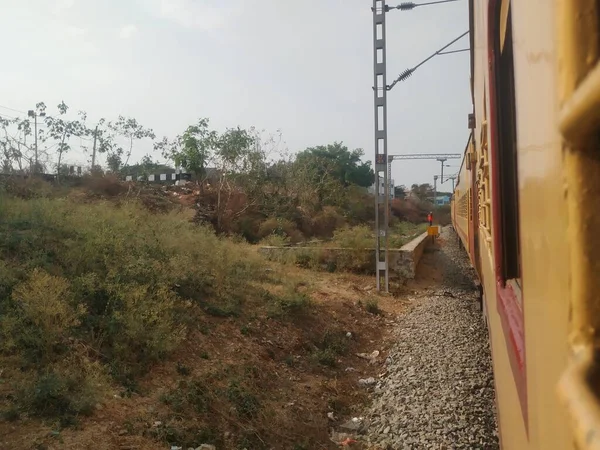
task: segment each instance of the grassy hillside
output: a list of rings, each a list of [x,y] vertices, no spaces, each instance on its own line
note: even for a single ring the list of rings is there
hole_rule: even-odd
[[[160,449],[167,444],[191,446],[212,442],[222,448],[296,448],[312,448],[327,440],[327,411],[350,414],[355,381],[345,386],[343,400],[338,393],[345,384],[344,361],[378,337],[378,317],[360,306],[368,295],[359,293],[358,300],[343,305],[315,302],[305,275],[265,263],[249,245],[216,236],[212,230],[192,223],[193,211],[175,208],[165,213],[152,212],[137,200],[102,201],[83,194],[21,189],[0,192],[0,416],[0,435],[8,436],[10,448],[53,448],[57,442],[70,442],[71,448],[84,448],[105,438],[100,448],[116,448],[124,442]],[[108,423],[113,433],[102,438],[100,423]],[[306,410],[292,406],[304,400]],[[335,390],[328,381],[338,379]]]

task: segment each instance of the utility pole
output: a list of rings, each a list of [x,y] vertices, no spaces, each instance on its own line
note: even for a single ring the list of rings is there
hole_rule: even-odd
[[[434,205],[434,209],[436,209],[437,204],[436,199],[437,201],[437,182],[438,176],[436,175],[434,175],[434,196],[433,201]]]
[[[95,127],[94,136],[93,146],[92,163],[91,172],[93,173],[95,169],[96,150],[97,136],[98,130],[98,126]]]
[[[37,123],[37,119],[38,115],[43,118],[46,114],[43,110],[38,114],[36,110],[29,110],[28,112],[28,116],[34,118],[34,142],[35,148],[34,159],[35,161],[34,172],[37,173],[39,167],[38,162],[38,142]]]
[[[34,147],[35,151],[34,158],[34,171],[37,172],[39,166],[38,165],[38,143],[37,122],[37,115],[34,111],[33,115],[34,117]]]
[[[388,157],[387,110],[387,92],[393,88],[398,82],[406,80],[420,67],[435,56],[450,53],[443,51],[469,33],[468,31],[440,49],[415,66],[402,72],[390,85],[387,84],[386,65],[386,13],[394,9],[404,11],[418,7],[460,1],[458,0],[438,0],[417,4],[413,2],[405,2],[393,7],[386,5],[386,0],[373,0],[372,6],[373,20],[373,52],[374,82],[373,86],[374,96],[374,113],[375,175],[375,184],[376,188],[375,199],[376,262],[377,291],[389,292],[388,236],[389,230],[390,200],[389,192],[391,175],[391,161]],[[380,179],[383,179],[383,196],[380,187]],[[462,49],[457,51],[466,51],[469,49]]]
[[[374,85],[373,89],[374,95],[374,116],[375,172],[375,184],[376,188],[375,203],[376,256],[377,291],[389,292],[388,236],[389,212],[389,162],[387,152],[387,97],[386,64],[386,36],[385,21],[386,6],[384,0],[373,0],[372,12],[373,16],[373,49]],[[383,177],[383,196],[380,189],[380,181]]]
[[[445,183],[444,182],[444,164],[447,159],[448,158],[446,158],[444,157],[435,159],[441,163],[441,184]]]

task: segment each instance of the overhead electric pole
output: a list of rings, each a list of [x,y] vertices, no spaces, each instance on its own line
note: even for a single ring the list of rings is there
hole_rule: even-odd
[[[389,209],[389,191],[387,141],[387,102],[386,61],[385,18],[386,6],[384,0],[373,0],[373,38],[374,46],[373,50],[374,66],[374,117],[375,131],[374,135],[375,153],[375,184],[376,188],[375,197],[376,261],[377,290],[389,292],[388,239]],[[380,187],[380,179],[383,179],[383,196]]]
[[[91,172],[94,173],[95,167],[96,150],[97,136],[98,130],[98,126],[95,127],[94,135],[93,148],[92,161],[91,168]]]
[[[460,1],[458,0],[440,0],[421,3],[405,2],[393,7],[386,5],[386,0],[373,0],[372,8],[373,20],[373,57],[374,79],[373,89],[374,95],[374,121],[375,167],[375,221],[376,243],[376,268],[377,290],[389,292],[388,235],[389,231],[390,199],[391,161],[388,157],[387,108],[387,92],[393,88],[398,82],[406,80],[420,67],[435,56],[446,54],[445,50],[468,33],[464,33],[413,67],[404,71],[389,85],[387,84],[386,65],[386,13],[394,9],[403,11],[410,10],[418,7]],[[381,190],[381,182],[383,178],[383,194]],[[458,51],[466,51],[466,48]]]
[[[39,168],[38,161],[38,144],[37,121],[37,116],[43,117],[47,114],[43,111],[38,113],[37,110],[28,110],[28,116],[34,118],[34,165],[35,163],[33,173],[37,173]]]

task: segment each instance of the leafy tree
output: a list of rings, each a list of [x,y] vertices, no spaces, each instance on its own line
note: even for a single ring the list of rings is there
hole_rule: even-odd
[[[31,124],[28,119],[15,118],[11,120],[0,118],[0,127],[1,131],[0,142],[0,149],[3,158],[2,163],[5,172],[12,172],[16,163],[19,172],[23,172],[26,170],[24,163],[29,165],[29,170],[34,173],[34,151],[31,147],[27,145],[27,138],[33,135]]]
[[[111,170],[115,171],[115,167],[119,168],[122,163],[125,167],[127,165],[132,153],[134,141],[149,138],[153,140],[156,137],[152,129],[144,127],[133,118],[126,118],[123,116],[119,116],[117,121],[108,125],[111,130],[115,133],[126,138],[130,142],[126,154],[123,149],[119,147],[114,149],[111,156]],[[122,161],[123,153],[125,153],[125,161]]]
[[[2,130],[0,138],[0,151],[2,155],[2,173],[12,173],[14,169],[13,163],[18,163],[21,170],[20,155],[16,150],[8,131],[11,121],[0,117],[0,129]]]
[[[408,191],[405,185],[401,185],[399,186],[395,186],[394,189],[394,197],[397,198],[404,199],[406,196]]]
[[[154,148],[162,153],[163,157],[173,161],[177,167],[180,167],[195,174],[198,179],[202,181],[205,178],[207,165],[214,153],[218,139],[217,132],[209,129],[209,120],[206,118],[200,118],[197,124],[188,126],[182,135],[177,136],[173,141],[169,141],[166,136],[160,141],[155,143]]]
[[[253,150],[252,145],[254,141],[251,135],[246,130],[239,128],[229,129],[216,138],[215,147],[214,160],[217,167],[218,178],[217,189],[217,206],[216,216],[217,221],[216,226],[217,231],[221,233],[222,225],[222,220],[234,190],[234,186],[229,182],[237,180],[240,181],[244,179],[248,181],[248,175],[252,174],[256,167],[256,163],[260,163],[261,159]],[[241,210],[245,211],[254,201],[247,201],[246,207]]]
[[[411,187],[411,192],[415,195],[420,199],[422,200],[426,200],[428,198],[433,197],[433,188],[430,183],[426,183],[422,184],[413,184]]]
[[[115,173],[119,172],[120,169],[122,164],[122,160],[121,156],[122,152],[112,152],[110,153],[109,153],[106,160],[109,171]]]
[[[39,145],[46,141],[44,130],[41,128],[37,128],[37,141],[34,136],[35,147],[34,145],[34,160],[31,171],[34,173],[40,173],[44,171],[43,166],[39,160]],[[38,116],[45,116],[46,106],[44,102],[37,102],[36,107],[34,114]],[[33,131],[36,132],[36,130]]]
[[[110,159],[110,163],[109,166],[111,171],[115,172],[119,170],[121,163],[121,156],[123,152],[122,148],[115,142],[115,132],[110,127],[105,118],[101,118],[94,129],[88,129],[86,134],[93,136],[96,141],[96,154],[107,154]],[[98,172],[101,170],[95,159],[92,163],[92,172]]]
[[[64,118],[68,110],[68,106],[62,101],[57,107],[59,113],[59,117],[46,116],[45,121],[48,131],[48,135],[53,139],[58,141],[57,179],[60,179],[61,171],[61,166],[63,154],[71,149],[69,141],[71,137],[75,136],[80,137],[86,135],[88,131],[85,125],[86,113],[80,111],[79,116],[81,120],[69,120]]]
[[[313,166],[322,165],[327,168],[328,175],[334,177],[345,186],[353,184],[363,187],[368,187],[372,185],[374,181],[374,173],[369,162],[362,162],[361,158],[364,154],[363,149],[356,149],[351,151],[341,143],[336,142],[325,146],[320,146],[308,148],[298,154],[297,159],[298,163],[304,163],[311,160]]]

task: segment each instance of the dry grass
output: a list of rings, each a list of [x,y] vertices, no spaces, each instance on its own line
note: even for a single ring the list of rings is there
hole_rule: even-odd
[[[326,413],[331,406],[351,415],[364,398],[356,386],[356,376],[372,371],[353,353],[373,350],[373,343],[381,337],[381,316],[373,316],[357,305],[364,292],[341,291],[333,298],[326,297],[331,279],[325,273],[316,278],[312,272],[269,265],[250,246],[215,236],[211,230],[191,224],[189,213],[174,211],[157,215],[136,201],[111,202],[100,200],[9,195],[0,193],[0,415],[0,446],[7,442],[10,448],[119,448],[123,446],[162,448],[167,444],[193,446],[212,442],[220,448],[326,448],[328,423]],[[356,367],[357,373],[343,372],[346,366]]]
[[[284,252],[273,252],[268,255],[270,259],[286,264],[292,264],[299,267],[332,272],[345,272],[363,274],[374,274],[375,259],[373,250],[375,238],[372,228],[366,225],[350,227],[344,227],[333,231],[333,238],[329,241]],[[397,222],[392,225],[389,244],[391,248],[400,248],[425,231],[427,224],[414,224],[406,222]],[[289,240],[273,234],[269,239],[262,240],[261,245],[281,247],[289,245]]]

